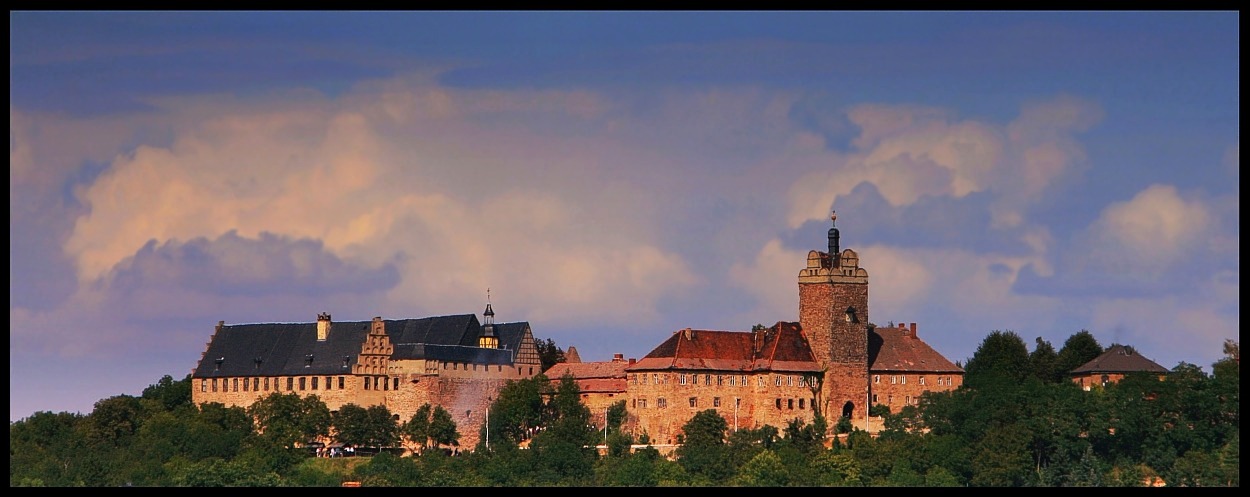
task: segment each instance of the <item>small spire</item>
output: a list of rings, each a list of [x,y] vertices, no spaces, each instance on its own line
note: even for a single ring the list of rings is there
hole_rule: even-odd
[[[486,309],[483,315],[493,317],[495,314],[492,308],[490,301],[490,290],[488,287],[487,292],[487,302]]]
[[[831,220],[836,226],[836,220],[837,216],[836,215],[836,211],[832,211],[831,209]]]

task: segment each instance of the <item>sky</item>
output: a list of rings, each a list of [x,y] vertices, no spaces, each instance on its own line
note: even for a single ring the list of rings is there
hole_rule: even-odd
[[[989,333],[1012,330],[1032,349],[1039,338],[1059,349],[1072,334],[1088,329],[1103,347],[1126,343],[1169,370],[1183,362],[1211,369],[1226,339],[1239,339],[1239,12],[1095,12],[433,12],[10,12],[10,421],[43,411],[90,413],[97,400],[140,392],[166,375],[182,380],[196,366],[217,323],[314,322],[321,311],[340,322],[481,313],[489,297],[498,322],[529,321],[535,336],[594,361],[643,356],[681,328],[737,331],[798,319],[797,277],[809,250],[824,250],[833,210],[843,247],[855,250],[870,279],[868,321],[881,325],[916,322],[919,336],[950,360],[966,363]]]

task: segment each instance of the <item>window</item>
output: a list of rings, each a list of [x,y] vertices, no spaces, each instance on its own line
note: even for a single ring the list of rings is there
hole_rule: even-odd
[[[799,401],[799,409],[801,410],[805,409],[805,399],[800,398]]]
[[[252,386],[252,390],[255,391],[259,391],[260,382],[260,378],[256,377],[258,378],[253,378]]]
[[[794,399],[788,399],[787,406],[788,404],[788,409],[793,410],[794,408]]]
[[[294,378],[292,377],[287,377],[286,388],[287,391],[293,391],[294,389]]]
[[[332,389],[332,377],[326,375],[325,380],[325,389],[328,390]]]
[[[399,390],[399,378],[394,378],[393,381],[393,386],[392,390]]]
[[[905,385],[906,383],[906,375],[902,375],[901,378],[900,383]]]
[[[732,386],[736,386],[736,384],[737,376],[731,375],[729,377],[729,385]]]
[[[897,376],[891,375],[891,384],[897,384]]]
[[[345,377],[340,376],[338,379],[338,388],[341,389],[345,388]]]
[[[907,405],[911,404],[911,397],[909,396],[905,396],[905,399],[904,404]]]
[[[265,391],[269,391],[270,387],[270,379],[269,377],[265,377],[263,383],[264,392]]]
[[[788,386],[793,386],[794,384],[794,379],[793,375],[787,375],[786,380],[787,387]]]
[[[704,377],[704,385],[711,385],[711,375],[709,374],[705,374]]]
[[[919,376],[918,380],[920,385],[925,385],[925,378],[922,374],[922,376]]]
[[[775,402],[777,410],[782,408],[782,400],[779,398],[777,398]]]
[[[319,388],[319,378],[317,377],[312,377],[311,382],[311,389],[314,390],[318,390]]]
[[[880,375],[874,375],[873,378],[873,383],[878,384],[880,383]]]
[[[240,388],[239,387],[239,378],[234,378],[233,381],[233,391],[238,392]]]
[[[748,386],[748,382],[747,377],[746,375],[742,375],[740,379],[740,383],[743,387]]]
[[[872,396],[872,400],[873,404],[877,404],[879,403],[877,394],[873,394]]]
[[[218,388],[218,384],[217,386],[218,381],[215,377],[213,380],[212,378],[212,392],[217,392]]]
[[[779,375],[774,375],[775,382],[775,386],[781,386],[782,384],[782,377]]]
[[[697,397],[691,397],[687,400],[689,401],[689,406],[692,408],[697,408]]]
[[[761,387],[765,386],[765,378],[762,376],[757,376],[757,386]]]
[[[723,386],[723,375],[717,375],[716,378],[716,385],[719,386]]]
[[[638,400],[639,406],[639,408],[644,409],[648,408],[647,407],[647,400],[645,399],[640,399]]]
[[[306,378],[304,377],[300,377],[299,380],[299,390],[304,391],[306,386]]]
[[[207,380],[203,379],[201,381],[201,392],[207,392]]]
[[[714,397],[713,400],[713,407],[717,408],[721,407],[721,402],[720,397]]]
[[[243,389],[244,392],[249,391],[249,386],[250,380],[246,379],[244,379],[242,383]]]
[[[798,386],[803,387],[807,386],[806,385],[806,377],[804,376],[799,376],[799,382]]]
[[[682,385],[687,385],[687,374],[684,374],[684,373],[679,375],[679,384]]]

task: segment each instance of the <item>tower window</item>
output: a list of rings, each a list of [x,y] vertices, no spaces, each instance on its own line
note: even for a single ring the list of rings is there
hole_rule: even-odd
[[[844,318],[846,322],[854,324],[859,322],[858,318],[856,314],[856,309],[853,307],[848,307],[845,312]]]

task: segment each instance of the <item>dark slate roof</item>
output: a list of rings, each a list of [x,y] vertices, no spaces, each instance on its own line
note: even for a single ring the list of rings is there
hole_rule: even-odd
[[[756,332],[737,332],[687,329],[678,331],[635,364],[627,368],[628,371],[667,369],[694,370],[714,370],[748,372],[755,371],[789,371],[812,372],[821,370],[813,356],[809,345],[798,324],[780,322],[761,334],[759,352],[755,350]]]
[[[1077,375],[1108,373],[1126,373],[1137,372],[1168,373],[1167,369],[1138,353],[1131,346],[1113,345],[1102,354],[1085,364],[1074,369],[1070,374]]]
[[[371,321],[332,322],[330,335],[324,343],[316,340],[317,323],[281,323],[225,325],[215,334],[193,377],[314,375],[350,373],[371,326]],[[485,364],[511,364],[529,326],[527,322],[495,324],[500,343],[500,349],[484,349],[476,346],[482,328],[474,313],[399,320],[384,320],[384,328],[394,348],[391,358],[398,360],[426,359]],[[222,360],[219,368],[215,362]]]
[[[901,324],[899,328],[883,327],[869,328],[869,371],[878,371],[953,373],[964,373],[963,369],[957,366],[932,348],[917,336],[914,330],[905,328]]]
[[[356,360],[370,325],[370,321],[334,322],[328,339],[323,342],[316,341],[317,323],[281,323],[226,325],[216,332],[193,376],[198,377],[311,375],[349,373]],[[307,359],[310,354],[313,360],[309,363]]]

